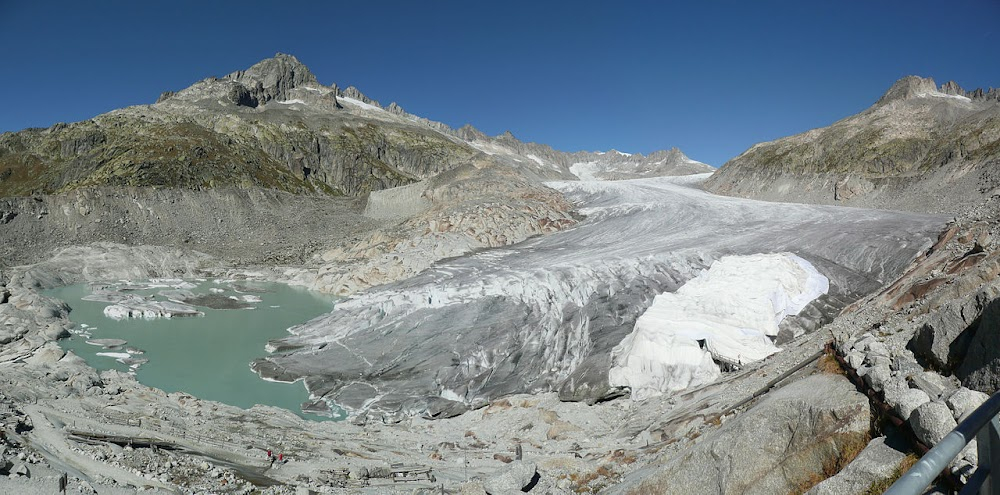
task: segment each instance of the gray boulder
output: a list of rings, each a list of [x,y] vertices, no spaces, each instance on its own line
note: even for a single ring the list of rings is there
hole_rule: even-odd
[[[852,350],[846,354],[846,359],[847,363],[855,370],[859,369],[863,365],[865,358],[864,353],[858,350]]]
[[[881,391],[884,389],[884,385],[893,377],[888,364],[883,364],[885,365],[874,366],[865,374],[864,379],[873,390],[877,391]]]
[[[369,479],[369,472],[367,468],[363,466],[356,466],[349,469],[349,478],[354,480]]]
[[[747,411],[727,421],[685,451],[672,453],[658,460],[661,464],[631,473],[611,492],[752,494],[757,493],[791,493],[815,476],[821,476],[825,465],[838,458],[846,445],[865,440],[870,431],[870,412],[868,400],[843,376],[822,374],[810,376],[769,393],[757,404]]]
[[[897,401],[893,407],[898,416],[905,420],[909,420],[913,411],[922,405],[929,402],[930,398],[926,392],[916,389],[907,388],[898,395]]]
[[[57,323],[51,323],[44,329],[42,333],[45,338],[49,340],[57,340],[66,337],[70,335],[68,331],[61,324]]]
[[[30,478],[30,471],[25,463],[20,463],[10,471],[10,476],[21,476]]]
[[[484,487],[487,493],[491,495],[496,495],[522,491],[533,484],[537,471],[535,463],[523,461],[514,461],[503,472],[488,479],[484,483]]]
[[[1000,387],[1000,346],[995,345],[1000,337],[1000,298],[992,300],[986,307],[969,344],[965,358],[956,370],[956,375],[966,387],[989,394],[995,393]]]
[[[930,398],[934,400],[938,400],[950,394],[958,385],[948,378],[944,377],[937,373],[925,371],[919,373],[911,374],[908,378],[911,387],[919,389],[927,393]]]
[[[916,408],[910,415],[908,422],[918,439],[928,446],[934,446],[957,426],[951,410],[948,406],[941,402],[928,402]]]
[[[969,414],[985,402],[990,397],[984,393],[961,387],[946,399],[946,403],[952,411],[956,421],[962,421]]]
[[[849,465],[834,476],[823,481],[808,491],[807,495],[836,495],[856,493],[864,493],[872,483],[890,477],[906,455],[886,444],[886,437],[879,437],[871,441],[868,445]]]
[[[908,344],[908,348],[935,368],[943,370],[950,370],[957,366],[966,352],[973,333],[970,328],[975,323],[991,300],[997,297],[999,290],[991,285],[968,297],[951,302],[933,313],[914,335]]]

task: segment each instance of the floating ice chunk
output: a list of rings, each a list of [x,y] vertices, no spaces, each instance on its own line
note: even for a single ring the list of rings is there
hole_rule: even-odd
[[[223,293],[226,291],[224,289],[218,288],[213,287],[208,290],[212,293],[221,294],[219,293]]]
[[[99,352],[95,355],[109,357],[117,359],[127,359],[131,357],[130,353],[122,352]]]
[[[131,311],[127,308],[123,306],[115,304],[117,305],[110,305],[104,308],[103,313],[108,317],[116,320],[120,320],[125,319],[131,317]]]
[[[129,318],[142,318],[146,319],[165,318],[170,318],[176,316],[200,316],[204,314],[197,310],[192,306],[185,304],[169,301],[130,301],[119,304],[115,304],[105,307],[103,311],[106,316],[113,319],[118,320]]]
[[[106,338],[104,339],[95,339],[87,340],[86,344],[102,347],[106,349],[111,348],[118,348],[126,345],[127,341],[123,339]]]
[[[245,302],[252,303],[258,303],[262,301],[262,300],[259,296],[248,294],[242,296],[242,300]]]
[[[120,358],[116,359],[116,361],[129,367],[130,370],[133,371],[137,369],[142,365],[148,363],[149,360],[145,358],[133,358],[129,357],[127,358]]]
[[[631,387],[633,399],[640,400],[666,392],[677,391],[714,381],[720,374],[716,361],[736,365],[742,365],[759,360],[779,351],[769,337],[777,335],[779,322],[787,315],[796,314],[813,300],[829,290],[829,281],[805,260],[789,253],[725,257],[715,262],[710,268],[674,292],[657,295],[650,308],[637,319],[633,332],[613,349],[609,381],[612,385]]]

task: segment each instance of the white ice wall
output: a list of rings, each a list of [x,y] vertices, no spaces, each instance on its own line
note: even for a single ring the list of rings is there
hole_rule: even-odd
[[[789,253],[724,257],[712,264],[710,268],[672,293],[659,294],[649,309],[639,317],[632,332],[613,350],[609,381],[611,385],[631,387],[633,399],[638,400],[711,382],[721,374],[715,360],[740,365],[759,360],[779,351],[770,338],[777,335],[779,322],[786,316],[797,314],[810,302],[829,290],[829,281],[804,259]]]

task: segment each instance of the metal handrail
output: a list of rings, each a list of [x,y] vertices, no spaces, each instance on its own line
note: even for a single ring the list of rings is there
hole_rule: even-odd
[[[961,492],[963,494],[1000,495],[1000,479],[996,479],[992,474],[1000,472],[1000,393],[996,393],[974,411],[895,482],[884,494],[889,495],[917,495],[923,492],[933,481],[965,447],[975,436],[977,440],[978,466]]]

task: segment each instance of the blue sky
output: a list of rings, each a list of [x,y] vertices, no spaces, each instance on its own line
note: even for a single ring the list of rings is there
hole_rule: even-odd
[[[0,82],[0,132],[81,120],[122,106],[152,103],[162,91],[181,89],[201,79],[242,69],[277,52],[291,53],[311,68],[322,84],[354,85],[384,105],[394,100],[410,112],[457,127],[469,122],[491,136],[509,130],[522,140],[545,143],[563,151],[616,149],[644,153],[676,146],[693,158],[717,166],[756,143],[824,126],[868,107],[898,78],[911,74],[934,77],[938,84],[953,79],[966,88],[1000,86],[996,49],[1000,44],[1000,0],[914,1],[662,2],[448,1],[281,2],[163,1],[36,2],[0,0],[0,46],[4,46]]]

